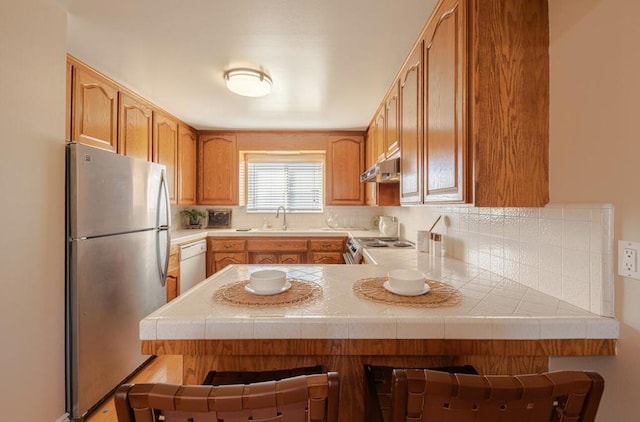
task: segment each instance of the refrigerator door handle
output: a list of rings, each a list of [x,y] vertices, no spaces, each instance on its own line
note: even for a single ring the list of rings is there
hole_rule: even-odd
[[[166,172],[162,169],[159,187],[157,209],[157,218],[156,247],[158,267],[161,278],[160,282],[162,286],[165,286],[169,260],[170,248],[170,237],[169,233],[170,219],[170,210],[168,188],[166,180]],[[164,234],[165,241],[165,245],[161,245],[161,234]],[[161,215],[164,210],[164,221],[161,221]],[[163,258],[162,249],[164,246],[164,263]]]

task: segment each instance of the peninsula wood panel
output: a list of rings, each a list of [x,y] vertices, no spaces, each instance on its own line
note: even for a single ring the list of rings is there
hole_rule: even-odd
[[[151,105],[132,96],[126,93],[119,93],[118,136],[118,153],[132,157],[148,161],[152,161],[153,129],[152,109]]]
[[[326,190],[326,205],[363,205],[365,201],[364,193],[364,185],[360,181],[360,175],[364,170],[364,140],[363,136],[329,136],[327,151]]]
[[[423,146],[424,142],[423,127],[423,45],[421,41],[414,49],[401,72],[399,84],[400,96],[400,139],[401,151],[400,164],[401,168],[400,175],[400,202],[406,204],[421,203],[423,199]]]
[[[433,201],[442,201],[463,202],[468,190],[466,184],[466,158],[467,150],[466,143],[464,106],[466,63],[465,59],[466,43],[466,30],[464,8],[460,7],[459,0],[446,0],[441,3],[431,24],[427,30],[424,43],[425,100],[426,113],[425,130],[425,183],[424,200],[428,202]]]
[[[548,356],[586,356],[615,354],[615,340],[581,339],[555,340],[403,340],[394,339],[374,340],[324,340],[314,339],[268,340],[253,339],[245,340],[142,340],[142,354],[183,355],[183,384],[201,384],[209,370],[248,371],[271,370],[304,366],[322,365],[325,370],[338,372],[341,377],[340,410],[340,420],[349,421],[364,420],[364,364],[381,365],[397,367],[428,367],[472,364],[483,374],[505,374],[540,373],[548,370]]]
[[[117,138],[118,88],[108,80],[79,64],[73,64],[73,82],[71,112],[72,118],[72,140],[81,143],[112,151],[117,153]]]
[[[192,205],[196,204],[196,182],[197,160],[197,135],[195,131],[183,124],[178,124],[178,160],[177,201],[178,205]]]
[[[199,136],[198,145],[199,150],[198,165],[198,203],[205,205],[238,205],[238,156],[236,135],[229,135],[207,134]]]
[[[469,90],[474,94],[470,112],[473,147],[475,154],[475,202],[477,206],[521,206],[540,207],[549,202],[548,183],[549,94],[549,20],[547,0],[510,1],[484,0],[472,0],[471,5],[471,53],[469,66],[472,70]]]
[[[178,135],[177,122],[171,118],[161,113],[154,111],[153,116],[153,161],[166,166],[166,174],[170,203],[174,206],[177,202],[177,197],[176,193],[177,189],[178,145]]]

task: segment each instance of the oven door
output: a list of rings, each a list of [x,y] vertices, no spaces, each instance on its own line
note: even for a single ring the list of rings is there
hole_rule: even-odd
[[[343,256],[345,264],[351,265],[355,264],[354,259],[354,257],[349,252],[345,252],[344,254],[343,252]]]

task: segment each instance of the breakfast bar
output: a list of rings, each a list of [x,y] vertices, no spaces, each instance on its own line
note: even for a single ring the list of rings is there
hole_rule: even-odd
[[[411,265],[398,256],[390,263],[375,265],[308,265],[286,266],[232,265],[222,270],[142,320],[140,326],[143,354],[183,356],[183,383],[200,384],[211,370],[255,371],[321,365],[327,370],[339,372],[341,377],[340,420],[352,421],[364,420],[364,364],[404,367],[427,367],[471,364],[482,374],[510,374],[548,371],[549,356],[585,356],[614,355],[619,323],[614,319],[599,316],[520,284],[497,276],[485,270],[448,258],[429,260],[428,255],[413,251],[404,255]],[[435,288],[414,300],[377,289],[376,283],[383,281],[390,269],[409,265],[419,268]],[[294,287],[282,295],[264,296],[252,295],[243,288],[252,272],[267,268],[283,270]],[[429,301],[429,295],[437,296],[439,287],[447,290],[443,300]]]

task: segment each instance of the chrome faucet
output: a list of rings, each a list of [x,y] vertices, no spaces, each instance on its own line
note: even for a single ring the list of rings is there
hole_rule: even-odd
[[[278,218],[279,216],[280,211],[282,208],[283,216],[283,223],[281,227],[281,229],[285,231],[287,230],[286,215],[286,210],[284,206],[282,205],[277,208],[276,216],[274,217]]]

